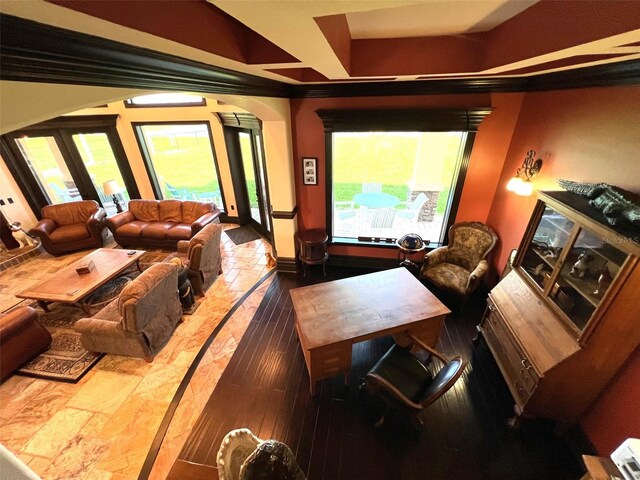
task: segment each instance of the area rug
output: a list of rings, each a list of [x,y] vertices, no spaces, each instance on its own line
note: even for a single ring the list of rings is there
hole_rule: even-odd
[[[242,226],[237,228],[229,229],[225,230],[224,232],[236,245],[240,245],[261,238],[254,230],[247,226]]]
[[[72,383],[79,381],[100,359],[105,353],[91,352],[86,351],[80,341],[80,334],[73,330],[74,323],[79,319],[87,316],[81,308],[71,305],[57,303],[50,305],[48,313],[37,308],[38,320],[51,334],[53,340],[49,349],[18,369],[16,373],[27,376]]]

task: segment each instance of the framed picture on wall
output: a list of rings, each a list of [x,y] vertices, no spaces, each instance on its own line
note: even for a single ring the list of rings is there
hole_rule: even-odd
[[[317,158],[313,157],[302,157],[303,185],[318,185],[317,176]]]

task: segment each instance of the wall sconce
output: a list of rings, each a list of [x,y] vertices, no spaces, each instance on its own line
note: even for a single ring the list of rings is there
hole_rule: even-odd
[[[533,158],[537,155],[535,150],[529,150],[525,158],[521,167],[517,169],[515,176],[511,179],[509,181],[506,187],[508,191],[511,191],[522,196],[530,196],[533,192],[533,185],[531,181],[531,178],[538,174],[542,166],[542,160]]]

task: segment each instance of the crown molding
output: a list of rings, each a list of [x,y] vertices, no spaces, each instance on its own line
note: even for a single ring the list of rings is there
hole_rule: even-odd
[[[0,79],[4,80],[105,86],[125,88],[149,88],[169,90],[183,90],[210,93],[251,95],[273,97],[288,97],[288,84],[269,79],[238,72],[103,38],[47,25],[0,13]]]
[[[206,64],[151,50],[0,13],[0,79],[17,81],[185,91],[219,94],[229,94],[287,98],[314,98],[487,93],[537,91],[635,84],[640,84],[640,59],[523,77],[450,79],[432,79],[409,81],[360,81],[294,85]]]

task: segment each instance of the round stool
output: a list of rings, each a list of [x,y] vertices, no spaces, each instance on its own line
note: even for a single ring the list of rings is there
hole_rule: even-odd
[[[299,258],[303,266],[303,275],[306,275],[306,265],[315,265],[322,264],[323,271],[323,275],[326,276],[326,271],[325,266],[329,256],[327,249],[328,234],[323,230],[317,229],[298,231],[298,241],[300,249]]]

